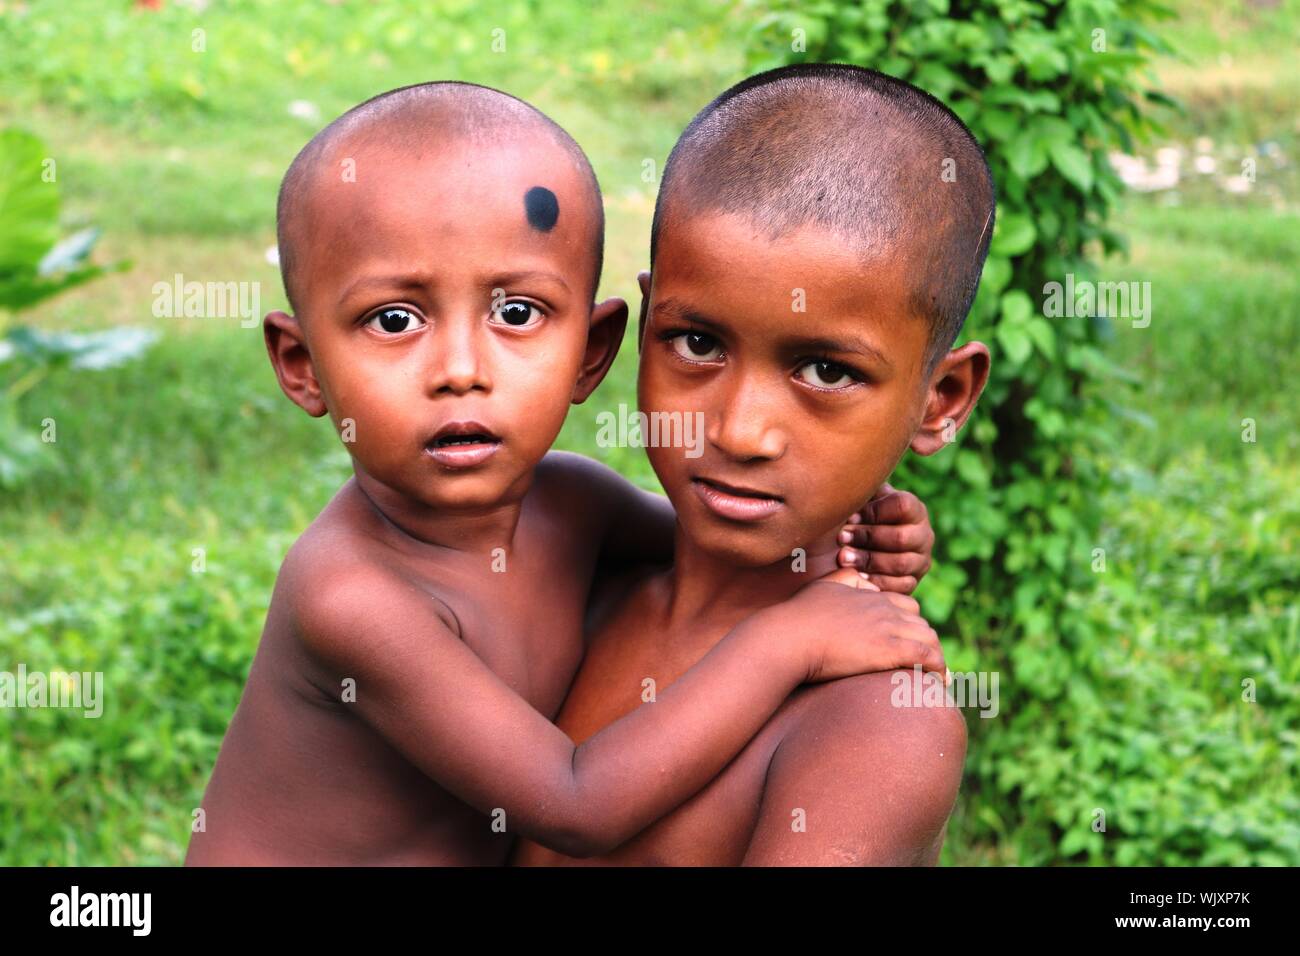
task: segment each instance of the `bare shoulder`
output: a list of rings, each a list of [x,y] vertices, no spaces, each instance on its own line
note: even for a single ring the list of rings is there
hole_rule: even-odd
[[[638,564],[658,564],[671,559],[675,517],[668,499],[639,487],[605,464],[582,455],[553,451],[545,457],[536,472],[537,505],[547,513],[553,532],[565,535],[580,547],[599,548],[601,573]]]
[[[552,452],[546,456],[537,473],[544,476],[540,484],[550,490],[543,500],[554,512],[571,516],[566,521],[585,541],[599,545],[602,570],[645,564],[658,565],[671,560],[675,520],[674,510],[666,497],[641,488],[605,464],[583,456],[562,452]]]
[[[810,689],[801,717],[791,730],[790,745],[797,745],[801,741],[817,745],[829,742],[836,746],[851,747],[881,738],[911,747],[937,748],[944,753],[956,751],[964,758],[967,733],[965,718],[956,706],[916,706],[918,695],[912,692],[914,672],[901,670],[867,674],[828,682]],[[938,676],[927,675],[927,680]]]
[[[573,494],[577,499],[590,501],[593,495],[603,500],[616,496],[625,490],[634,487],[629,481],[612,468],[596,460],[577,453],[553,450],[547,453],[536,469],[536,480],[550,490]]]
[[[453,612],[428,586],[403,569],[376,541],[333,509],[339,503],[337,498],[291,547],[277,577],[275,597],[296,640],[319,661],[332,665],[355,664],[359,658],[400,653],[400,645],[439,626],[457,634],[460,629]]]
[[[959,708],[948,706],[903,706],[913,698],[897,692],[902,679],[912,680],[911,672],[896,671],[862,675],[819,685],[804,692],[798,716],[790,722],[769,768],[764,797],[765,810],[745,861],[752,864],[851,865],[911,865],[935,862],[961,781],[967,738],[965,720]],[[790,807],[800,808],[807,816],[805,832],[790,836]]]
[[[544,527],[552,537],[590,544],[599,541],[603,534],[616,496],[616,482],[623,480],[608,467],[583,455],[560,451],[549,451],[537,466],[529,493],[530,509],[536,527]]]

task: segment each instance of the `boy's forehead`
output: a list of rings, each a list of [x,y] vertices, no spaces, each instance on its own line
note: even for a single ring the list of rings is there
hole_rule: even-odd
[[[544,143],[529,143],[524,147],[478,145],[466,142],[412,154],[373,148],[341,159],[333,167],[339,173],[333,176],[327,163],[313,190],[313,207],[351,216],[369,209],[385,215],[431,215],[435,218],[495,219],[505,228],[515,226],[545,233],[564,223],[578,226],[589,211],[580,175],[559,147],[544,148]]]
[[[655,302],[691,300],[695,307],[715,309],[726,315],[753,316],[760,311],[769,327],[809,327],[814,321],[822,325],[914,317],[911,298],[915,271],[925,267],[897,244],[864,251],[825,227],[809,224],[772,238],[748,217],[729,213],[700,212],[671,218],[660,234],[653,272]]]
[[[592,204],[579,171],[559,147],[532,136],[527,143],[488,145],[465,142],[417,152],[372,147],[336,150],[332,161],[322,163],[311,189],[305,233],[308,259],[331,262],[364,251],[386,254],[405,246],[433,250],[450,242],[493,245],[504,253],[514,246],[542,256],[564,255],[576,270],[585,262],[575,251],[590,252]]]

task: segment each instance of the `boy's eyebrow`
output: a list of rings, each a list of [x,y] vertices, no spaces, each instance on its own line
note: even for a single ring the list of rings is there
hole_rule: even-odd
[[[542,270],[523,270],[515,272],[503,273],[496,276],[496,281],[502,283],[509,283],[533,280],[547,280],[555,282],[568,292],[570,287],[563,277],[558,273]]]
[[[809,338],[792,338],[787,340],[791,348],[811,352],[831,352],[859,354],[878,362],[892,370],[893,362],[882,352],[866,341],[857,337],[842,339],[821,336]]]
[[[427,288],[433,281],[432,277],[424,274],[405,274],[389,276],[363,276],[346,286],[339,297],[339,303],[345,303],[351,295],[371,287],[409,291],[418,291]],[[563,277],[557,273],[540,270],[521,270],[521,271],[499,274],[493,278],[494,284],[508,284],[532,280],[548,280],[556,283],[568,292],[570,287]]]
[[[655,302],[651,311],[653,315],[675,320],[689,322],[720,331],[718,324],[710,320],[678,299],[668,298]]]
[[[363,276],[348,284],[342,291],[338,300],[340,304],[345,303],[352,295],[371,287],[387,289],[399,289],[405,291],[415,291],[425,288],[429,281],[428,277],[414,274],[387,276]]]
[[[884,353],[864,339],[857,336],[838,338],[822,335],[807,337],[792,336],[784,340],[787,348],[810,352],[831,352],[859,354],[878,362],[892,371],[894,364]],[[723,332],[726,328],[721,324],[709,319],[679,300],[669,298],[656,303],[652,309],[654,315],[702,326],[712,331]]]

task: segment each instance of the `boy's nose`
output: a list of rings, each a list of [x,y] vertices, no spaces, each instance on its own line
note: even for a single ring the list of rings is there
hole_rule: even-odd
[[[482,349],[485,344],[475,322],[458,317],[444,322],[436,335],[430,337],[434,354],[427,385],[431,393],[465,394],[474,390],[490,391],[491,383]]]
[[[783,430],[775,423],[778,412],[760,383],[747,376],[735,376],[731,389],[723,389],[722,400],[706,417],[706,436],[709,442],[730,458],[737,461],[760,459],[777,460],[784,454],[786,442]]]

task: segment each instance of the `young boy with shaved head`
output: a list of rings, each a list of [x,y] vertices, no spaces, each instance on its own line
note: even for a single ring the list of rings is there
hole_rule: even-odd
[[[883,483],[907,449],[930,456],[967,420],[988,376],[989,351],[977,341],[952,349],[976,290],[994,219],[994,184],[979,146],[957,117],[933,97],[892,77],[850,66],[806,64],[748,78],[707,105],[678,140],[666,166],[656,206],[650,272],[642,275],[639,402],[645,412],[668,408],[702,412],[709,424],[702,454],[689,460],[650,448],[651,462],[678,515],[673,566],[628,573],[595,596],[589,650],[556,723],[579,743],[638,707],[628,682],[644,674],[669,687],[714,648],[742,616],[795,594],[802,582],[785,558],[796,548],[807,549],[811,569],[830,569],[842,517]],[[896,675],[878,673],[802,688],[791,695],[735,760],[702,791],[622,847],[591,862],[622,864],[749,865],[931,864],[937,861],[961,777],[966,741],[964,717],[953,706],[897,707]],[[515,862],[532,865],[575,862],[553,851],[523,841]]]
[[[869,589],[860,572],[845,569],[734,625],[688,673],[579,747],[551,723],[583,655],[583,619],[595,571],[647,555],[666,557],[673,517],[666,504],[580,456],[547,454],[571,403],[585,400],[607,372],[623,335],[627,307],[613,298],[595,305],[604,221],[596,178],[580,149],[558,126],[519,99],[469,84],[439,83],[393,91],[344,114],[309,143],[285,175],[278,212],[281,265],[293,315],[274,311],[264,321],[267,349],[285,395],[313,416],[329,415],[353,458],[354,474],[289,552],[278,577],[262,640],[202,804],[205,826],[191,838],[190,864],[501,864],[520,833],[573,856],[610,851],[700,789],[728,763],[798,685],[902,665],[944,670],[937,640],[910,598]],[[928,541],[902,559],[902,571],[917,578],[928,564]],[[640,695],[645,674],[629,678]]]

